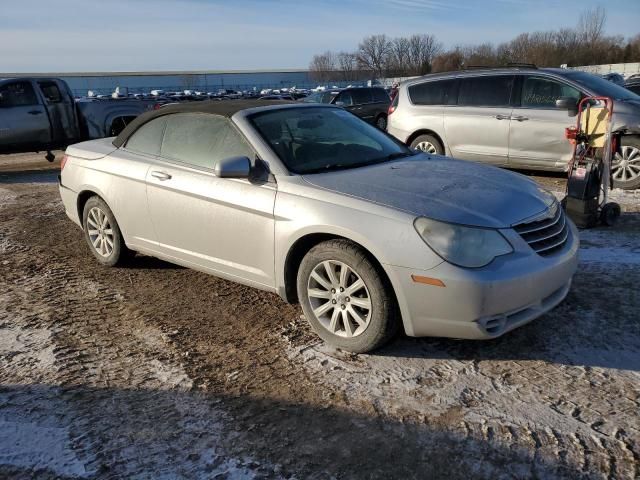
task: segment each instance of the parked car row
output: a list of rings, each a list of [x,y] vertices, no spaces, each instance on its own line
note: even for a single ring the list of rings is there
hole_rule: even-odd
[[[431,75],[403,83],[389,110],[388,132],[409,146],[431,153],[444,154],[460,159],[486,163],[504,167],[566,172],[573,148],[564,136],[566,126],[575,125],[578,102],[586,96],[605,96],[614,99],[613,131],[619,142],[619,148],[613,160],[612,171],[614,186],[625,189],[640,188],[640,96],[599,76],[579,71],[563,69],[538,69],[533,67],[472,70]]]

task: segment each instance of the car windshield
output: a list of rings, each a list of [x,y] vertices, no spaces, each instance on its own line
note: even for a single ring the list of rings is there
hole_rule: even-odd
[[[316,108],[286,108],[254,114],[250,119],[255,128],[268,143],[290,171],[298,174],[313,173],[366,166],[412,155],[416,153],[376,128],[343,109],[328,107]]]
[[[577,71],[564,74],[566,77],[582,85],[593,92],[598,96],[604,96],[609,97],[615,100],[640,100],[640,96],[628,90],[627,89],[601,77],[584,72]]]
[[[301,100],[304,103],[329,103],[337,96],[338,92],[332,91],[322,91],[313,93],[306,97]]]

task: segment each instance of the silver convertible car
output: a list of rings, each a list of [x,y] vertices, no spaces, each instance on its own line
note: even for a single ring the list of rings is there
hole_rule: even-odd
[[[483,339],[496,337],[530,321],[557,305],[567,295],[577,264],[578,234],[553,196],[523,176],[491,167],[411,150],[397,140],[339,107],[243,100],[169,106],[139,116],[118,137],[76,144],[67,149],[60,176],[60,193],[68,216],[82,228],[90,250],[101,264],[112,266],[139,252],[275,293],[290,302],[299,302],[314,331],[326,342],[352,352],[370,351],[386,343],[401,327],[407,335]]]

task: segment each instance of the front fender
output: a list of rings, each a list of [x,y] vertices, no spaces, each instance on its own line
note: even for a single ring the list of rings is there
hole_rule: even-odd
[[[327,192],[322,193],[323,199],[303,197],[279,190],[276,201],[275,214],[275,255],[276,289],[282,296],[286,290],[286,264],[289,253],[297,241],[308,235],[321,234],[345,238],[358,244],[369,252],[383,268],[394,290],[400,309],[407,334],[411,334],[410,318],[400,280],[391,266],[399,266],[417,269],[422,271],[429,270],[442,263],[442,259],[435,254],[422,240],[413,227],[414,216],[365,202],[355,201],[340,195]]]

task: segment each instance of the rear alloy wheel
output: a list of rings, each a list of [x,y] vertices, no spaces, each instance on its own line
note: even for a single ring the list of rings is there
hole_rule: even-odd
[[[83,214],[83,225],[85,238],[94,257],[102,264],[108,266],[113,266],[121,262],[132,253],[125,245],[121,232],[113,214],[105,202],[97,196],[89,198],[84,207]]]
[[[614,187],[624,189],[635,189],[640,187],[640,139],[636,137],[626,137],[622,136],[620,150],[616,152],[612,160],[612,165],[611,170]]]
[[[386,116],[382,115],[376,120],[376,124],[377,128],[383,131],[386,131],[387,127],[387,120]]]
[[[320,244],[310,250],[304,258],[299,268],[297,281],[298,297],[302,306],[305,316],[315,331],[326,343],[345,350],[358,353],[368,352],[385,344],[397,331],[399,324],[399,318],[395,301],[390,287],[361,249],[347,240],[331,240]]]
[[[411,143],[410,146],[411,149],[419,150],[429,154],[440,155],[444,155],[444,149],[441,143],[435,136],[427,134],[417,136]]]

